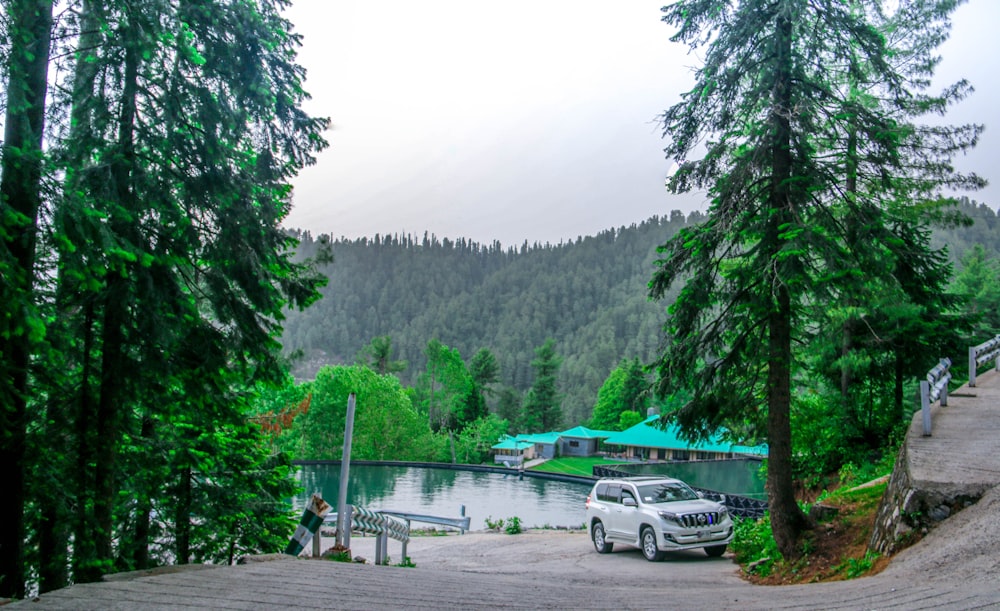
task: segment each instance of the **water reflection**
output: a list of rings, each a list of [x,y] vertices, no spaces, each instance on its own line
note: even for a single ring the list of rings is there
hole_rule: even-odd
[[[544,480],[528,477],[521,479],[500,474],[417,467],[351,465],[347,499],[348,503],[374,510],[386,509],[458,518],[463,505],[473,530],[484,530],[486,517],[494,519],[518,516],[524,527],[580,527],[584,522],[584,501],[591,485]],[[317,491],[330,503],[335,505],[338,493],[340,465],[307,465],[300,467],[299,478],[304,490],[295,501],[296,509],[301,510],[310,494]]]
[[[374,510],[384,509],[458,518],[463,505],[473,530],[484,530],[486,517],[494,519],[520,517],[523,527],[580,527],[585,521],[585,498],[592,484],[572,483],[492,473],[461,471],[441,468],[386,465],[351,465],[347,503]],[[637,474],[655,474],[676,477],[698,487],[756,498],[765,498],[763,480],[759,473],[760,461],[709,461],[639,465],[615,465]],[[298,476],[304,490],[295,501],[297,511],[301,510],[310,494],[317,491],[332,505],[336,504],[339,487],[340,465],[309,465],[300,467]]]

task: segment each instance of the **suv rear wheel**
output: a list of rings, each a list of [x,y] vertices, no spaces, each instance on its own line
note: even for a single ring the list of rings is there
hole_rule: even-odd
[[[657,547],[656,535],[652,528],[645,526],[641,532],[641,546],[644,557],[649,561],[653,562],[662,560],[666,554]]]
[[[613,544],[606,541],[606,534],[603,525],[600,521],[596,521],[592,528],[592,538],[596,551],[601,554],[612,552]]]

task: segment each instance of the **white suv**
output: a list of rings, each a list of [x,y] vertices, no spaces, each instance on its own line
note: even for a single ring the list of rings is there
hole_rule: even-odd
[[[724,505],[703,498],[685,483],[676,479],[661,477],[631,477],[598,480],[586,500],[587,524],[596,550],[600,553],[609,553],[616,542],[639,547],[648,561],[660,561],[667,551],[703,548],[709,556],[715,557],[723,555],[733,535],[733,523]]]

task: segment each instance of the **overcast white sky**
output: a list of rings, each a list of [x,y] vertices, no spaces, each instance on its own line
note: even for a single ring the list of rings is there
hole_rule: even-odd
[[[311,114],[330,117],[334,126],[326,135],[332,146],[295,180],[295,205],[285,225],[349,238],[404,232],[518,245],[524,240],[555,243],[679,210],[708,209],[702,195],[672,196],[662,186],[670,167],[655,118],[689,88],[698,59],[668,40],[674,30],[659,20],[665,0],[421,0],[296,0],[286,14],[305,39],[299,58],[308,71],[306,87],[314,97],[307,107]],[[954,109],[949,122],[984,122],[988,128],[977,150],[959,161],[961,169],[975,171],[998,183],[969,196],[996,209],[1000,179],[993,176],[994,160],[1000,158],[1000,33],[1000,0],[972,0],[955,11],[952,38],[942,49],[941,82],[967,78],[977,92]]]

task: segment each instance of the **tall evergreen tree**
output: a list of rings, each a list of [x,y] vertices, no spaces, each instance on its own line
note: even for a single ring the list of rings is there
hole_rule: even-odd
[[[562,424],[561,396],[557,383],[557,376],[562,360],[555,350],[555,341],[549,338],[540,346],[535,349],[535,357],[531,363],[534,373],[534,381],[525,398],[522,410],[521,427],[524,431],[531,433],[555,430]]]
[[[17,0],[6,3],[6,36],[10,43],[5,72],[6,88],[4,138],[0,162],[0,332],[0,486],[6,492],[0,513],[0,597],[23,597],[25,590],[25,560],[23,552],[25,506],[27,501],[26,478],[28,467],[25,458],[28,418],[29,366],[35,346],[44,335],[43,323],[37,314],[35,288],[38,272],[36,268],[36,249],[39,213],[42,197],[43,156],[42,145],[45,121],[53,4],[50,0]]]
[[[664,8],[664,20],[679,28],[673,39],[707,50],[693,89],[663,115],[668,156],[682,164],[667,185],[674,193],[705,187],[713,200],[708,218],[701,225],[683,230],[662,248],[663,257],[649,287],[653,297],[662,297],[674,281],[686,279],[668,322],[670,342],[658,362],[660,394],[677,387],[691,390],[691,400],[672,414],[693,437],[726,424],[765,421],[769,449],[768,488],[773,534],[785,557],[796,557],[798,535],[810,526],[793,494],[790,410],[792,377],[796,367],[793,343],[809,341],[810,323],[816,308],[853,289],[858,274],[875,283],[899,284],[892,274],[901,258],[924,256],[928,245],[914,242],[912,254],[894,251],[891,231],[863,238],[849,234],[858,211],[871,214],[876,228],[914,220],[913,214],[900,212],[902,204],[931,197],[942,183],[959,184],[944,160],[973,141],[976,131],[920,130],[907,121],[920,106],[940,108],[940,101],[911,95],[907,76],[889,62],[885,36],[870,22],[883,12],[876,1],[799,0],[753,1],[684,0]],[[874,88],[880,98],[878,104],[859,104],[851,88]],[[954,2],[934,3],[934,19],[945,19]],[[688,161],[689,153],[707,137],[705,156]],[[858,182],[856,188],[844,188],[845,175]]]
[[[391,336],[386,335],[373,338],[369,344],[360,351],[356,359],[358,363],[369,367],[381,375],[395,374],[405,370],[407,366],[407,361],[393,360],[393,350]]]
[[[156,534],[151,516],[165,495],[191,490],[190,502],[177,507],[176,516],[198,515],[198,488],[149,468],[161,452],[176,456],[224,455],[242,442],[254,447],[256,432],[243,424],[246,402],[238,398],[240,388],[282,376],[277,340],[285,306],[304,306],[314,299],[323,279],[289,257],[294,242],[278,226],[290,208],[290,179],[326,144],[320,135],[327,123],[302,112],[304,73],[294,60],[299,41],[281,15],[282,0],[229,3],[165,2],[82,2],[60,25],[60,79],[51,116],[71,119],[53,130],[54,168],[42,166],[41,144],[52,2],[24,1],[7,3],[11,52],[7,75],[0,266],[3,271],[2,363],[3,437],[0,452],[14,502],[6,502],[0,550],[1,594],[23,594],[26,560],[19,547],[24,539],[24,430],[30,413],[43,430],[65,436],[64,452],[46,457],[60,468],[32,465],[35,474],[69,476],[65,488],[75,509],[71,562],[75,581],[93,581],[109,570],[146,564]],[[59,587],[69,550],[69,538],[40,518],[36,527],[41,588]],[[191,460],[177,466],[190,484],[246,475],[235,461],[213,473],[219,463]],[[43,371],[29,380],[26,365],[44,331],[49,334],[46,356],[66,369],[55,376]],[[57,284],[47,330],[36,315],[32,281],[40,277]],[[173,533],[178,558],[197,557],[199,530],[185,517]],[[63,182],[62,194],[52,194],[48,215],[38,216],[43,168]],[[38,223],[57,256],[41,274],[33,270]],[[188,423],[209,435],[174,435],[174,424]],[[285,495],[278,487],[250,487],[236,493]],[[37,485],[33,502],[44,508],[51,492]],[[44,409],[45,421],[26,409],[29,399]],[[201,513],[199,527],[226,519]],[[69,417],[73,429],[52,425]],[[264,458],[247,468],[280,462]],[[23,392],[29,382],[39,385],[36,393]]]

